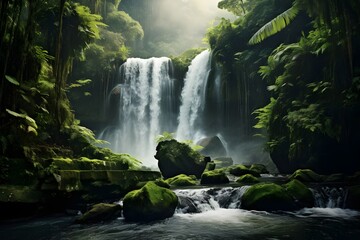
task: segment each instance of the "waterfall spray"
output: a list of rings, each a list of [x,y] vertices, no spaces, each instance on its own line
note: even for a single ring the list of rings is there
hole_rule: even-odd
[[[169,75],[171,64],[171,59],[164,57],[160,58],[152,58],[148,59],[130,58],[120,67],[120,78],[121,84],[117,85],[112,92],[117,94],[119,103],[118,116],[115,126],[109,127],[102,132],[98,137],[111,143],[112,150],[116,152],[129,153],[141,160],[147,166],[156,165],[156,161],[153,158],[156,146],[155,137],[165,131],[172,131],[170,122],[175,122],[175,120],[171,120],[174,102],[173,80]]]

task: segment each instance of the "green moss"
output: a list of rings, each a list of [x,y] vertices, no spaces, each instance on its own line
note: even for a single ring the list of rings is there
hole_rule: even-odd
[[[314,205],[314,198],[312,193],[308,187],[301,182],[295,179],[284,185],[285,190],[292,196],[294,197],[298,205],[300,205],[302,207],[313,207]]]
[[[105,221],[109,221],[121,216],[121,206],[117,204],[98,203],[100,204],[93,205],[91,209],[77,219],[76,218],[76,223],[80,223],[83,224],[100,222]]]
[[[298,169],[288,178],[291,179],[296,179],[303,182],[321,182],[324,180],[324,176],[320,175],[316,173],[310,169]]]
[[[256,172],[260,174],[265,174],[269,173],[269,172],[265,166],[266,165],[260,164],[252,164],[249,169]]]
[[[42,193],[29,187],[12,185],[1,185],[0,188],[0,203],[3,202],[8,202],[29,203],[36,203],[40,202],[42,197]]]
[[[250,174],[256,177],[260,177],[260,174],[256,171],[249,169],[250,168],[242,164],[236,164],[238,165],[234,165],[230,167],[229,166],[229,170],[230,174],[237,176],[241,176],[246,174]]]
[[[266,211],[285,210],[292,210],[296,209],[295,203],[292,197],[288,193],[285,189],[278,185],[273,183],[261,183],[252,186],[246,190],[242,198],[241,206],[243,209],[254,210]]]
[[[178,203],[177,195],[170,190],[165,188],[160,187],[153,182],[148,182],[145,186],[138,190],[133,191],[128,193],[125,197],[123,201],[123,211],[125,219],[129,221],[149,221],[168,218],[172,216]]]
[[[241,183],[259,183],[259,179],[250,174],[246,174],[241,176],[236,180],[236,182]]]
[[[201,184],[220,184],[229,183],[229,180],[224,171],[220,170],[215,170],[211,171],[207,171],[202,174],[201,179]]]
[[[191,186],[196,185],[196,177],[194,180],[193,177],[188,176],[184,174],[181,174],[174,177],[167,179],[166,178],[166,183],[167,183],[174,186]]]

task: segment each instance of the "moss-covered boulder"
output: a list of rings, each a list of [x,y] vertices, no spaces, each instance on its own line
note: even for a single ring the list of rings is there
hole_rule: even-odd
[[[266,167],[265,165],[261,164],[252,164],[249,169],[256,172],[260,174],[265,174],[269,173],[269,172]]]
[[[352,186],[348,188],[348,193],[345,204],[345,207],[348,208],[359,210],[360,210],[360,185],[355,185],[357,186]]]
[[[294,198],[296,203],[300,208],[307,207],[313,207],[314,205],[314,198],[312,193],[308,187],[301,182],[295,179],[289,182],[283,186],[288,193]]]
[[[159,143],[156,149],[157,153],[156,153],[155,157],[158,161],[158,165],[161,172],[164,178],[170,178],[179,175],[179,174],[194,175],[199,179],[205,168],[207,163],[210,159],[203,156],[198,152],[193,150],[186,144],[177,142],[176,140],[170,140],[168,141],[163,141]]]
[[[302,182],[321,182],[324,180],[324,176],[316,173],[310,169],[298,169],[288,178],[291,179],[296,179]]]
[[[260,177],[260,174],[256,171],[249,169],[250,168],[242,164],[236,164],[238,165],[234,165],[230,167],[229,166],[229,170],[230,174],[237,176],[241,176],[246,174],[250,174],[256,177]]]
[[[241,208],[249,210],[271,211],[282,210],[293,210],[297,208],[293,198],[284,188],[276,184],[272,183],[261,183],[254,185],[247,189],[242,197]]]
[[[237,183],[241,183],[250,184],[258,183],[260,182],[258,178],[253,176],[253,175],[250,174],[246,174],[241,176],[236,180]]]
[[[166,178],[166,183],[167,183],[174,186],[191,186],[196,185],[196,177],[194,175],[190,176],[188,176],[184,174],[181,174],[174,177],[167,179]]]
[[[127,221],[148,221],[164,219],[172,216],[175,210],[178,203],[178,199],[174,192],[166,188],[160,187],[153,182],[148,182],[145,186],[140,189],[129,192],[124,198],[123,203],[123,212],[124,216]]]
[[[220,170],[215,170],[211,171],[207,171],[202,174],[201,179],[201,184],[220,184],[229,183],[229,180],[224,171]]]
[[[121,216],[121,210],[122,210],[120,205],[116,204],[98,203],[100,204],[93,205],[91,209],[75,220],[76,223],[84,224],[100,222],[113,220],[114,219]]]

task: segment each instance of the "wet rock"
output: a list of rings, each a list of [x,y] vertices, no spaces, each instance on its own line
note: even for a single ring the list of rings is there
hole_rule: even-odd
[[[293,198],[285,189],[278,185],[273,183],[261,183],[252,186],[246,190],[242,198],[241,208],[249,210],[270,211],[283,210],[287,211],[288,210],[293,210],[298,209],[296,205]]]
[[[174,192],[166,188],[160,187],[153,182],[148,182],[145,186],[138,190],[131,191],[124,197],[123,204],[123,212],[124,216],[127,221],[146,221],[159,220],[167,218],[173,215],[178,204],[178,199]]]
[[[188,176],[184,174],[181,174],[174,177],[167,179],[166,178],[166,183],[167,183],[174,186],[191,186],[196,185],[196,178],[193,174],[193,176]]]
[[[259,180],[259,179],[250,174],[246,174],[241,176],[235,181],[238,183],[248,183],[252,184],[261,182]]]
[[[246,174],[250,174],[256,177],[260,177],[260,174],[256,171],[249,169],[250,168],[242,164],[238,164],[230,167],[229,166],[229,170],[230,174],[237,176],[241,176]]]
[[[218,170],[215,170],[211,171],[207,171],[202,174],[201,179],[201,184],[220,184],[229,183],[229,180],[224,171]]]
[[[249,169],[256,172],[260,174],[265,174],[269,173],[269,172],[266,167],[265,165],[261,164],[252,164]]]
[[[298,169],[288,178],[291,179],[296,179],[302,182],[321,182],[324,180],[324,176],[316,173],[310,169]]]
[[[205,168],[207,163],[211,160],[203,156],[198,152],[193,150],[186,144],[177,142],[176,140],[170,140],[168,141],[163,141],[159,143],[156,149],[157,151],[155,158],[158,159],[158,165],[161,172],[164,178],[170,178],[179,175],[179,174],[194,175],[199,179]]]
[[[219,138],[220,137],[214,136],[212,137],[203,138],[196,143],[201,146],[204,148],[200,151],[203,155],[205,155],[213,157],[226,156],[227,154],[226,150],[223,144]]]
[[[345,207],[348,208],[359,210],[360,210],[360,185],[355,185],[357,186],[352,186],[348,188],[348,193],[345,204]]]
[[[314,206],[314,198],[312,193],[308,187],[301,182],[295,179],[284,185],[285,190],[294,198],[296,203],[299,207],[300,208],[309,207],[309,208]]]
[[[76,223],[84,224],[100,222],[113,220],[121,216],[121,206],[118,204],[114,204],[101,203],[94,205],[91,209],[75,220]]]

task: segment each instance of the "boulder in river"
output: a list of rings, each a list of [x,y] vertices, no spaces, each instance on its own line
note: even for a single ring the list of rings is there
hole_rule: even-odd
[[[200,178],[206,166],[207,162],[209,162],[210,158],[202,156],[199,152],[192,150],[188,145],[184,143],[180,143],[175,140],[170,140],[168,141],[163,141],[159,143],[156,149],[157,151],[155,158],[158,159],[158,165],[161,172],[164,178],[170,178],[179,175],[179,174],[194,175],[198,178]]]
[[[121,216],[121,206],[118,204],[98,203],[100,204],[93,205],[91,209],[78,218],[78,219],[74,222],[84,224],[100,222],[105,221],[109,221]]]
[[[229,183],[229,180],[224,171],[220,170],[215,170],[211,171],[207,171],[202,174],[201,179],[201,184],[220,184]]]
[[[249,167],[242,164],[236,164],[238,165],[234,165],[230,167],[229,166],[229,170],[230,174],[237,176],[241,176],[246,174],[250,174],[256,177],[260,177],[260,173],[258,171],[252,170]]]
[[[300,208],[309,207],[309,208],[314,206],[314,198],[312,193],[310,189],[305,185],[301,182],[295,179],[289,182],[283,186],[290,195],[294,198],[296,203],[299,207]]]
[[[297,209],[297,207],[292,196],[282,187],[276,184],[272,183],[261,183],[252,186],[246,190],[242,198],[241,208],[249,210],[270,211],[283,210],[288,211]]]
[[[321,182],[324,180],[324,176],[316,173],[310,169],[298,169],[288,178],[292,179],[296,179],[303,182]]]
[[[260,182],[258,178],[253,176],[254,175],[248,174],[246,174],[241,176],[235,181],[238,183],[244,183],[249,184],[258,183]]]
[[[160,187],[153,182],[150,181],[144,186],[140,189],[129,192],[124,198],[123,203],[123,213],[126,220],[129,221],[145,222],[155,220],[159,220],[167,218],[173,215],[178,204],[178,199],[174,192],[166,188]]]
[[[167,178],[165,182],[171,185],[176,186],[191,186],[196,185],[196,177],[194,175],[190,176],[188,176],[184,174],[181,174],[174,177],[168,179]]]

